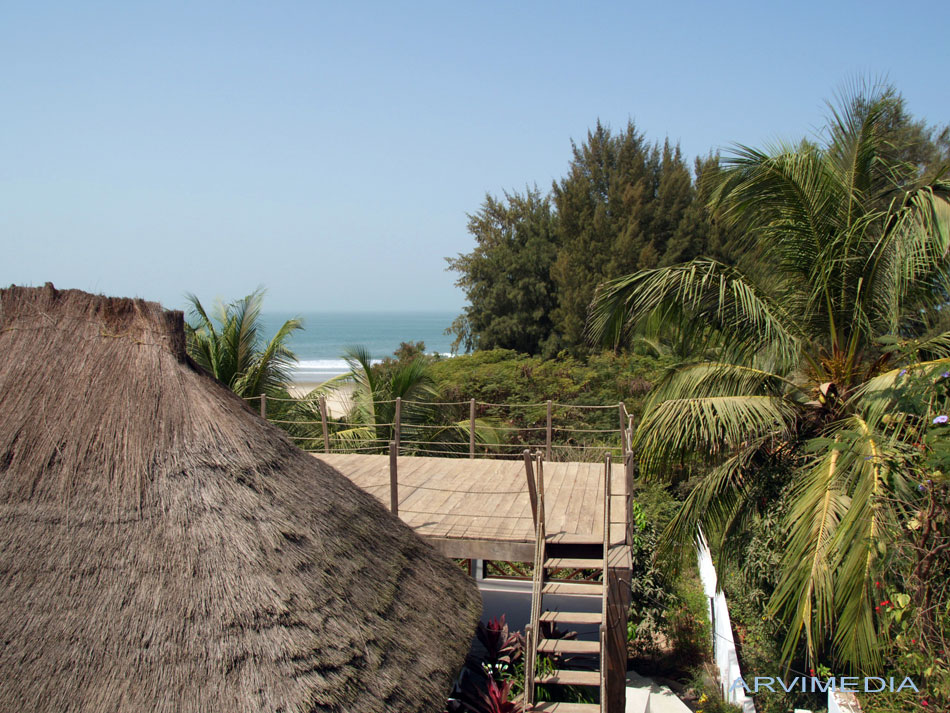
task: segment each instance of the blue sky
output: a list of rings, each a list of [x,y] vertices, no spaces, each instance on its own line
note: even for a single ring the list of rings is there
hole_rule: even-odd
[[[155,299],[179,308],[187,290],[207,300],[242,296],[261,283],[269,288],[268,307],[284,310],[458,309],[465,301],[443,259],[472,248],[465,214],[476,211],[485,195],[536,183],[544,190],[567,170],[571,138],[581,141],[597,119],[619,129],[631,118],[650,139],[679,141],[689,158],[735,142],[753,144],[806,135],[822,124],[825,99],[856,75],[886,76],[904,93],[913,114],[943,125],[950,120],[950,95],[944,75],[950,57],[944,24],[933,13],[899,12],[894,2],[702,3],[443,2],[426,3],[212,2],[5,2],[0,9],[0,241],[0,284],[43,284]]]

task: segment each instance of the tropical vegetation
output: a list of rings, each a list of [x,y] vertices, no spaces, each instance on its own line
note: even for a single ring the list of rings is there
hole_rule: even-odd
[[[719,218],[739,233],[743,250],[753,258],[744,269],[707,257],[618,277],[599,286],[588,324],[590,336],[613,347],[635,333],[658,334],[672,323],[691,344],[693,357],[673,367],[651,393],[634,440],[643,476],[670,479],[700,472],[702,476],[665,534],[667,544],[690,542],[699,524],[717,537],[723,562],[734,550],[751,521],[771,508],[776,477],[787,504],[781,518],[784,552],[768,609],[786,628],[782,657],[791,662],[802,644],[808,665],[827,663],[863,672],[881,671],[887,640],[887,619],[879,611],[877,585],[893,552],[895,536],[908,526],[919,506],[917,470],[892,466],[917,448],[928,414],[900,397],[908,380],[937,378],[950,364],[950,339],[943,310],[950,293],[950,185],[941,171],[928,172],[895,149],[894,117],[902,105],[893,91],[877,86],[845,96],[833,109],[821,140],[758,150],[740,145],[711,179],[711,206]]]
[[[330,437],[333,447],[360,452],[381,452],[398,438],[401,453],[412,455],[468,453],[471,423],[469,418],[451,420],[439,405],[439,393],[432,378],[430,360],[414,349],[407,348],[399,358],[377,363],[362,345],[347,348],[343,356],[349,367],[348,372],[325,382],[295,404],[288,415],[289,431],[309,441],[323,435],[315,427],[320,426],[320,399],[332,393],[344,393],[350,405],[344,417],[333,422]],[[489,447],[496,443],[498,437],[490,422],[476,418],[474,433],[476,443]],[[401,427],[397,435],[397,421]]]
[[[287,345],[292,332],[303,328],[301,320],[292,319],[283,323],[272,338],[265,342],[262,332],[261,311],[265,290],[259,287],[249,295],[227,304],[218,301],[211,316],[194,293],[186,296],[192,307],[190,315],[192,321],[186,323],[187,352],[199,365],[240,396],[253,397],[263,395],[286,395],[287,387],[291,382],[291,369],[297,358]]]
[[[346,352],[350,372],[300,399],[276,400],[274,420],[307,448],[318,449],[324,439],[321,396],[352,391],[348,413],[326,418],[332,448],[383,453],[394,438],[395,409],[400,408],[402,454],[468,455],[470,399],[476,399],[478,449],[498,455],[538,444],[552,400],[555,456],[575,460],[619,448],[617,409],[576,410],[579,405],[623,406],[637,424],[633,444],[642,478],[634,503],[636,571],[630,621],[631,655],[642,668],[663,658],[700,662],[704,643],[687,567],[678,566],[701,525],[719,556],[720,580],[729,598],[744,672],[774,676],[779,660],[793,672],[911,674],[927,691],[905,699],[866,697],[867,711],[890,713],[911,705],[950,706],[950,600],[941,584],[950,578],[950,263],[950,127],[940,130],[912,117],[893,87],[859,86],[830,107],[828,126],[812,139],[757,149],[739,145],[724,158],[711,154],[688,166],[677,145],[648,142],[632,123],[617,133],[598,122],[582,144],[574,144],[567,174],[544,193],[536,187],[487,197],[467,224],[476,247],[447,261],[470,302],[451,329],[465,354],[448,360],[426,355],[422,343],[407,343],[379,362],[359,347]],[[240,394],[285,396],[292,356],[286,344],[299,323],[291,319],[267,345],[259,338],[260,290],[209,316],[195,297],[188,338],[191,357]],[[520,684],[514,649],[492,661],[461,708],[506,711]],[[756,702],[767,713],[820,704],[806,697],[778,694]],[[504,647],[511,635],[496,621],[484,640]]]

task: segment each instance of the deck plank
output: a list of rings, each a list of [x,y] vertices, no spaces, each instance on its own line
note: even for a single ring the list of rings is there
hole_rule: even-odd
[[[507,542],[530,542],[534,534],[523,461],[519,460],[400,456],[398,460],[399,502],[401,518],[421,535],[436,538]],[[602,482],[603,463],[549,463],[545,464],[546,508],[549,534],[602,536]],[[315,457],[337,470],[389,507],[389,455],[313,453]],[[623,465],[615,465],[613,471],[611,540],[622,539],[624,531]]]
[[[506,485],[505,490],[509,493],[518,490],[519,495],[509,495],[497,512],[501,519],[497,521],[496,536],[526,541],[534,541],[535,527],[531,509],[524,463],[523,459],[519,461],[508,461],[512,465],[507,471]]]
[[[475,486],[478,490],[478,496],[482,498],[480,506],[486,514],[495,515],[494,520],[478,523],[473,521],[462,525],[454,536],[473,539],[483,537],[486,531],[497,535],[505,523],[505,519],[512,502],[519,498],[519,494],[513,494],[517,487],[511,476],[511,469],[506,462],[498,461],[499,465],[492,469],[486,471],[484,480],[476,482]],[[495,491],[489,495],[481,494],[488,491]]]
[[[589,483],[589,479],[582,476],[578,467],[574,476],[575,484],[575,488],[570,501],[566,504],[565,511],[565,519],[567,523],[581,522],[581,514],[585,508],[595,507],[596,499]]]

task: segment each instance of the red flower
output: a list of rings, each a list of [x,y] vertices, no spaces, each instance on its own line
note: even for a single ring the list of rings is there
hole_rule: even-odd
[[[875,585],[877,588],[881,588],[881,582],[876,580]]]
[[[875,606],[875,611],[880,611],[880,606]]]

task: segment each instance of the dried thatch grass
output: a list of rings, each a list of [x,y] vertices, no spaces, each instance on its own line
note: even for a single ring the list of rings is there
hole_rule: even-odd
[[[163,311],[158,304],[57,290],[50,285],[40,289],[11,287],[0,293],[0,711],[364,711],[437,711],[467,650],[481,604],[469,579],[345,477],[294,447],[279,430],[256,417],[237,397],[199,370],[186,357],[181,313]]]

